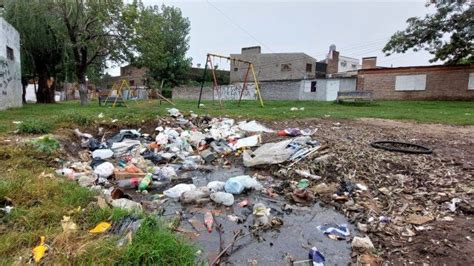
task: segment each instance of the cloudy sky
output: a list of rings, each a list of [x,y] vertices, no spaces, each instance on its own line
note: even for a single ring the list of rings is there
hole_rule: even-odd
[[[263,53],[280,52],[303,52],[312,56],[319,60],[324,59],[331,44],[335,44],[341,55],[359,58],[367,56],[378,56],[378,65],[387,66],[427,65],[430,55],[425,52],[411,52],[385,57],[381,50],[393,32],[406,28],[406,19],[415,16],[423,16],[432,10],[425,7],[426,0],[344,0],[292,0],[282,1],[260,0],[248,1],[208,0],[167,1],[159,0],[142,0],[147,5],[172,5],[180,8],[185,16],[189,18],[191,24],[189,56],[193,58],[193,65],[205,62],[205,56],[209,52],[225,55],[240,52],[241,47],[260,45]],[[118,68],[110,70],[111,74],[118,74]],[[221,68],[226,68],[226,62],[220,62]]]

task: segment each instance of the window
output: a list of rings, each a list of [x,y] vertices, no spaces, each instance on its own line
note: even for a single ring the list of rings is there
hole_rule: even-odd
[[[238,70],[238,68],[236,66],[234,69],[234,72],[237,72]]]
[[[357,65],[355,64],[351,64],[351,67],[354,69],[358,68],[357,67]]]
[[[283,72],[287,72],[292,70],[291,65],[292,64],[281,64],[281,71]]]
[[[129,83],[130,86],[134,86],[135,85],[135,81],[134,80],[130,80]]]
[[[341,61],[341,65],[342,67],[346,67],[347,66],[347,62],[345,61]]]
[[[317,82],[318,81],[312,81],[311,83],[311,87],[310,91],[312,92],[316,92]]]
[[[314,65],[310,64],[306,64],[306,72],[312,72],[312,66]]]
[[[7,59],[12,60],[14,60],[14,50],[11,48],[7,46],[6,45],[6,49]]]
[[[401,76],[396,76],[395,89],[397,91],[416,91],[425,90],[426,88],[426,75],[405,75]]]
[[[474,73],[470,73],[469,75],[468,90],[474,90]]]

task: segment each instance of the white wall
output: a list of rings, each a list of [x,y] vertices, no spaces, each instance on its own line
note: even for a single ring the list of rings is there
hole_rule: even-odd
[[[15,107],[22,107],[22,95],[21,72],[20,47],[20,40],[19,33],[9,24],[2,18],[0,16],[0,110]],[[14,60],[7,59],[7,46],[13,50]]]
[[[344,56],[339,56],[338,71],[339,72],[344,72],[356,70],[361,68],[361,66],[358,59]]]

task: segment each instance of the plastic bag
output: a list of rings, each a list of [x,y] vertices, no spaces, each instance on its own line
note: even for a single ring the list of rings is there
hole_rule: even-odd
[[[262,132],[271,133],[275,131],[262,125],[254,120],[248,122],[244,121],[239,122],[238,127],[242,130],[250,132]]]
[[[166,190],[162,193],[168,197],[173,198],[179,198],[184,192],[197,189],[196,188],[196,186],[192,184],[178,184],[173,187]]]
[[[95,227],[88,232],[92,233],[102,233],[109,229],[111,226],[111,224],[107,222],[101,222],[95,226]]]
[[[107,178],[111,176],[114,172],[114,166],[112,163],[108,162],[104,162],[96,167],[94,171],[94,173],[98,175],[100,177]]]
[[[131,211],[138,210],[142,210],[142,206],[140,203],[124,198],[119,198],[121,199],[116,199],[111,202],[111,205],[114,207]]]
[[[212,192],[217,192],[222,191],[224,190],[225,182],[219,181],[212,181],[208,183],[207,186]]]
[[[234,194],[238,194],[242,193],[245,188],[239,181],[233,178],[230,178],[230,179],[226,181],[224,187],[226,192],[229,193]]]
[[[232,194],[224,192],[215,192],[210,195],[211,200],[219,204],[222,204],[226,206],[232,206],[234,202],[234,197]]]
[[[201,187],[195,190],[186,191],[181,194],[180,199],[181,202],[186,204],[189,203],[193,203],[198,201],[201,199],[209,197],[210,193],[210,190],[206,187]]]
[[[263,186],[255,179],[257,178],[253,178],[247,175],[240,175],[242,176],[237,176],[232,178],[238,181],[243,185],[245,189],[253,189],[259,191],[263,189]]]
[[[96,158],[105,159],[111,158],[114,154],[114,152],[112,150],[108,149],[97,149],[92,152],[92,158]]]

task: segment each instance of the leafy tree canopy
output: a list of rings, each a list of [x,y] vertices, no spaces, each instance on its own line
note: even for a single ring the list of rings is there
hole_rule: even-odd
[[[470,64],[474,63],[474,3],[470,0],[431,0],[426,6],[434,6],[437,10],[432,14],[428,14],[424,18],[412,17],[407,20],[408,26],[404,31],[397,31],[383,49],[387,56],[393,53],[403,53],[411,49],[418,51],[422,49],[426,50],[434,56],[429,62],[443,61],[447,64],[461,64],[465,63]]]

